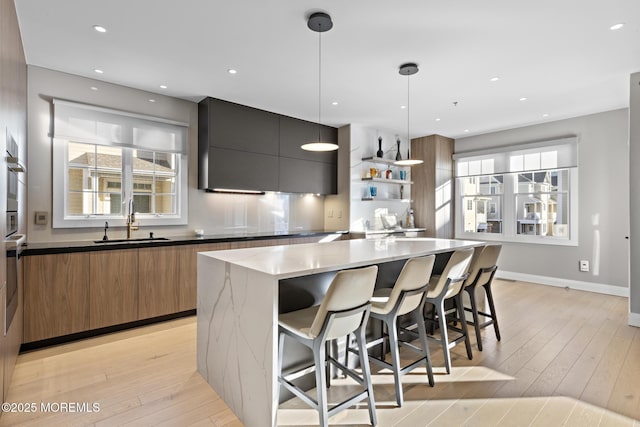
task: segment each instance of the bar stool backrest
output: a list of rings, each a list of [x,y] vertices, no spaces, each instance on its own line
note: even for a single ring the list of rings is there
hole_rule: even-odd
[[[472,284],[477,279],[476,285],[481,286],[487,283],[491,278],[491,272],[489,271],[482,272],[478,278],[478,273],[484,269],[488,269],[497,265],[497,260],[501,250],[502,244],[490,244],[478,249],[480,253],[472,259],[469,269],[470,274],[465,282],[465,286]]]
[[[456,279],[466,274],[474,250],[473,248],[457,249],[451,256],[437,282],[433,287],[428,290],[428,295],[439,295],[443,292],[445,285],[446,287],[450,279]],[[453,294],[457,293],[455,289],[450,290],[446,291]],[[462,283],[458,284],[461,288]]]
[[[332,281],[314,319],[309,333],[311,337],[317,337],[321,333],[326,318],[331,312],[347,311],[369,303],[373,293],[378,269],[375,265],[369,267],[339,271]],[[336,317],[328,327],[326,338],[333,339],[345,336],[357,329],[363,320],[362,310],[351,315]]]
[[[402,270],[395,283],[385,307],[389,308],[394,307],[400,297],[402,291],[410,291],[422,288],[428,283],[430,278],[435,259],[434,255],[419,257],[409,259],[404,265]],[[423,293],[417,294],[405,297],[397,313],[399,315],[403,315],[416,309],[419,305],[422,299]]]

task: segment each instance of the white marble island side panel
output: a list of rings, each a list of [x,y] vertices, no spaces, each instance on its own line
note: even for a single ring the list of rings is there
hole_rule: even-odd
[[[277,405],[275,373],[277,357],[277,294],[278,280],[274,277],[209,257],[202,253],[198,255],[197,320],[197,370],[246,426],[275,426]]]
[[[411,258],[410,257],[449,252],[459,248],[478,246],[483,242],[424,238],[397,238],[393,239],[336,241],[332,242],[250,248],[199,253],[197,279],[197,366],[200,373],[246,426],[275,426],[278,403],[276,398],[277,328],[279,280]]]

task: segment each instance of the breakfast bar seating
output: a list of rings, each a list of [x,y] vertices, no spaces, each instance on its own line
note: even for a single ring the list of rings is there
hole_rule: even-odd
[[[298,280],[303,285],[313,287],[316,280],[321,280],[342,270],[404,262],[411,258],[435,255],[437,265],[447,260],[455,250],[480,246],[483,242],[426,238],[398,238],[374,240],[366,239],[239,249],[198,253],[197,290],[197,370],[237,416],[246,427],[276,426],[279,401],[278,358],[279,336],[279,294],[287,290],[280,285],[290,279]]]

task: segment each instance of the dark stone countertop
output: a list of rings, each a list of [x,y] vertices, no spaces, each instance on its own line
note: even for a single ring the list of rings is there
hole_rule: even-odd
[[[340,234],[347,234],[349,231],[324,231],[309,230],[305,231],[292,231],[276,233],[272,232],[263,232],[257,233],[241,232],[207,235],[201,237],[191,236],[159,236],[152,239],[136,238],[128,239],[115,239],[104,242],[96,243],[92,240],[63,242],[28,243],[23,246],[22,256],[66,253],[141,248],[184,245],[241,241],[245,241],[299,237],[307,237],[319,235]]]

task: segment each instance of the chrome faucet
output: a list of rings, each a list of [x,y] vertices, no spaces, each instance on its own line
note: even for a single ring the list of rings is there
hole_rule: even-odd
[[[127,239],[131,239],[132,231],[136,231],[139,227],[136,225],[134,225],[135,221],[135,214],[134,207],[133,198],[130,198],[129,203],[129,211],[127,217]]]
[[[104,241],[108,241],[109,239],[107,235],[107,230],[109,227],[107,220],[106,222],[105,220],[104,235],[102,240]]]

